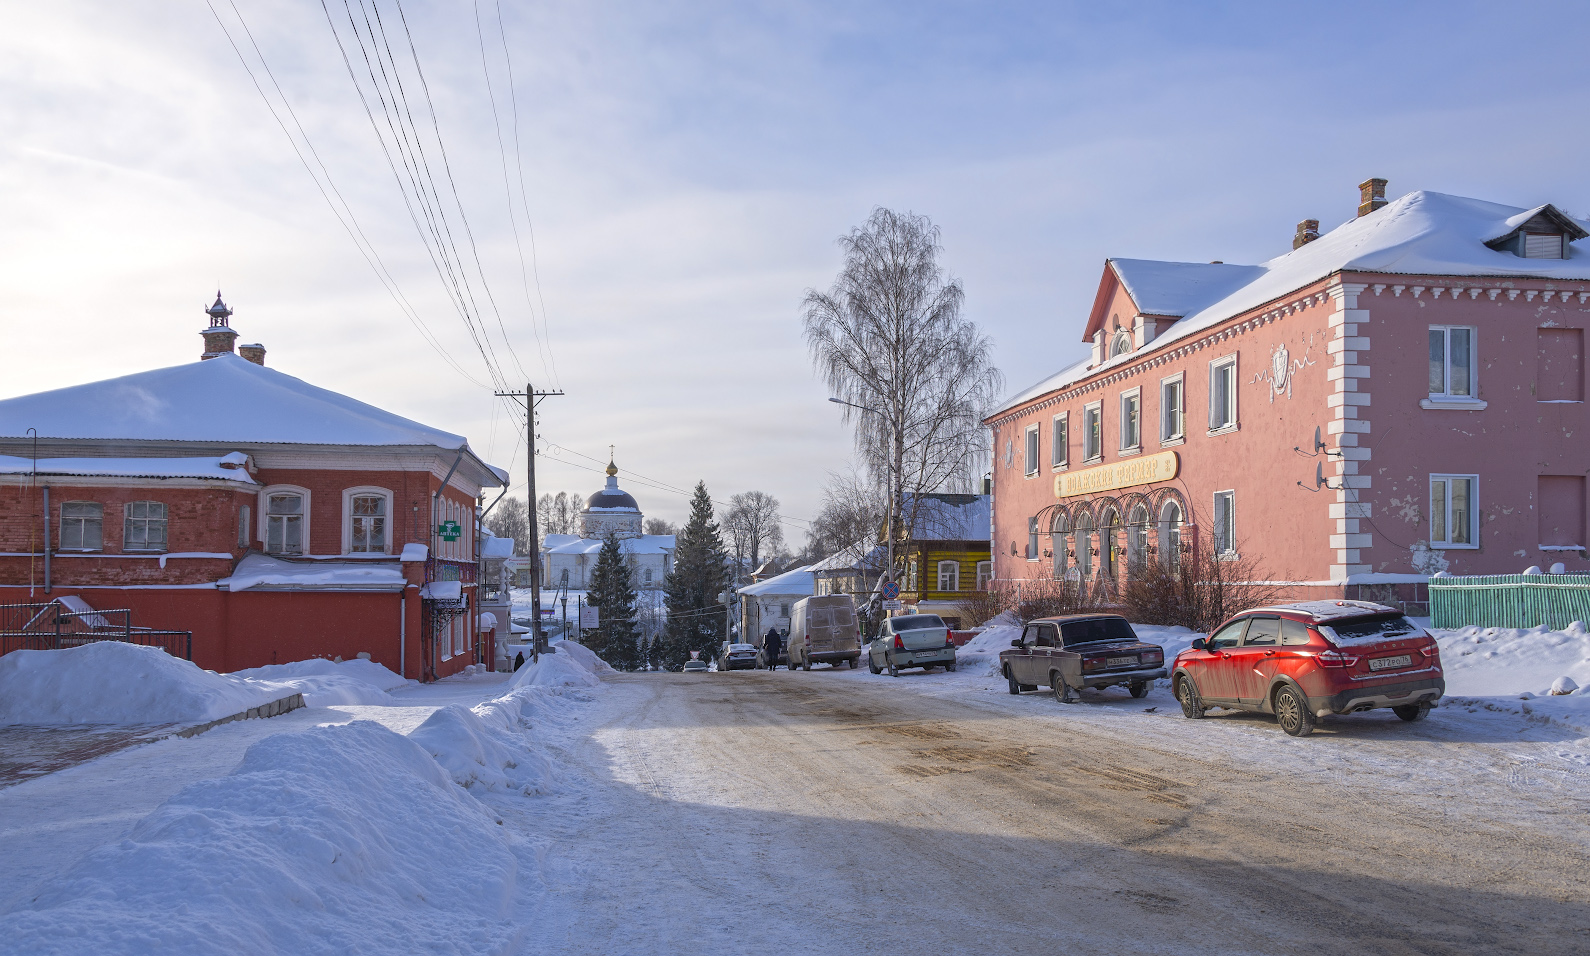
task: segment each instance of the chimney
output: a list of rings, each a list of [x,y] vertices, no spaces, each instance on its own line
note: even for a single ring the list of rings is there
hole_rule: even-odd
[[[233,352],[237,333],[229,327],[229,318],[234,312],[223,302],[219,289],[214,304],[203,311],[210,317],[210,326],[201,332],[205,346],[205,351],[201,356],[201,360],[206,360]]]
[[[1387,180],[1379,178],[1372,178],[1360,184],[1361,196],[1361,202],[1358,208],[1358,217],[1363,217],[1386,205],[1385,192]]]
[[[1320,237],[1318,220],[1309,219],[1299,222],[1292,246],[1294,250]]]
[[[266,350],[262,344],[246,344],[238,347],[238,352],[242,358],[257,365],[264,366]]]

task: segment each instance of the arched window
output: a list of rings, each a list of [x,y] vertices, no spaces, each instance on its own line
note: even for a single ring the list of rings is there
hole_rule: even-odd
[[[1132,350],[1132,337],[1130,333],[1122,329],[1116,333],[1113,339],[1111,349],[1111,357],[1113,357],[1125,354]]]
[[[1093,523],[1091,515],[1085,512],[1076,517],[1074,534],[1076,565],[1084,581],[1092,576],[1094,565],[1092,550],[1093,546]]]
[[[1139,503],[1130,512],[1127,531],[1128,574],[1132,576],[1139,574],[1144,566],[1148,541],[1149,527],[1149,513],[1147,507]]]
[[[952,560],[938,561],[937,572],[937,590],[941,592],[952,592],[959,591],[959,562]]]
[[[1108,578],[1115,579],[1119,572],[1117,556],[1118,532],[1121,522],[1119,512],[1112,507],[1105,514],[1100,531],[1100,550],[1104,575]]]
[[[649,567],[643,570],[642,579],[644,587],[651,587],[653,583],[653,571]]]
[[[310,494],[308,489],[292,486],[274,486],[261,491],[261,537],[269,554],[303,554],[308,552],[310,504]]]
[[[369,486],[348,488],[343,491],[343,520],[342,535],[343,553],[388,553],[390,544],[390,520],[393,512],[391,492],[385,488]]]
[[[1159,525],[1159,535],[1161,559],[1165,567],[1173,573],[1179,570],[1181,535],[1183,516],[1181,507],[1174,501],[1168,501],[1161,510]]]
[[[1068,541],[1068,517],[1064,511],[1058,511],[1053,519],[1051,543],[1053,554],[1053,577],[1058,580],[1062,578],[1067,568],[1067,560],[1066,556]]]

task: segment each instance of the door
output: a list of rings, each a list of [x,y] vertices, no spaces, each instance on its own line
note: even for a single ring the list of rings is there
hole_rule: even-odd
[[[1040,680],[1033,678],[1037,668],[1034,664],[1034,656],[1037,652],[1037,646],[1039,626],[1035,624],[1028,624],[1025,629],[1022,638],[1024,647],[1018,648],[1012,647],[1008,659],[1012,677],[1019,683],[1030,685],[1039,684]]]
[[[808,606],[806,624],[811,643],[811,651],[815,653],[825,653],[833,650],[832,631],[832,609],[825,605]]]
[[[1051,668],[1052,656],[1060,644],[1057,626],[1053,624],[1041,624],[1036,626],[1037,631],[1031,658],[1032,679],[1023,682],[1046,686],[1050,683],[1049,675]]]
[[[1232,649],[1230,659],[1222,662],[1229,664],[1238,700],[1245,704],[1257,704],[1266,696],[1271,678],[1275,671],[1275,658],[1280,646],[1280,632],[1281,622],[1278,616],[1256,616],[1250,619],[1241,645]]]
[[[1232,652],[1240,646],[1242,635],[1248,623],[1246,617],[1228,624],[1209,637],[1202,660],[1193,672],[1201,696],[1206,700],[1220,700],[1233,701],[1238,698],[1237,685],[1232,670]]]

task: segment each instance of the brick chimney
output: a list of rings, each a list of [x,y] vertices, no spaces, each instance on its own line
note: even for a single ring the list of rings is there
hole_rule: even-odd
[[[210,318],[210,326],[201,332],[205,346],[205,351],[201,356],[201,360],[208,360],[234,351],[234,345],[238,334],[229,327],[229,319],[234,312],[223,302],[219,289],[214,304],[204,311]]]
[[[1363,217],[1386,205],[1385,192],[1387,180],[1379,178],[1372,178],[1360,184],[1361,202],[1358,208],[1358,217]]]
[[[1309,219],[1301,221],[1298,225],[1292,246],[1294,250],[1320,237],[1318,220]]]
[[[238,347],[238,353],[244,359],[257,365],[264,366],[266,350],[262,344],[245,344]]]

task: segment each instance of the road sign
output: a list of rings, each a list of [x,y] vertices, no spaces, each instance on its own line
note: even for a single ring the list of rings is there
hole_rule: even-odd
[[[882,604],[884,610],[889,611],[897,611],[902,609],[903,603],[899,600],[885,600]]]
[[[881,590],[882,597],[887,601],[894,601],[899,598],[900,592],[899,586],[896,582],[888,581],[883,584]]]
[[[579,609],[579,627],[582,629],[594,629],[600,626],[599,608],[589,606],[585,606]]]
[[[437,534],[445,541],[456,541],[461,537],[462,531],[461,525],[456,521],[447,521],[437,526]]]

